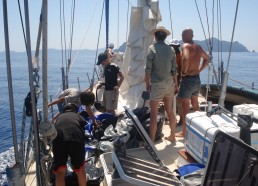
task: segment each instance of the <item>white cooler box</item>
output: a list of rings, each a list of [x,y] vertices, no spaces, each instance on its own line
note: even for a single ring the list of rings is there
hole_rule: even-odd
[[[240,130],[241,129],[237,126],[237,122],[232,119],[228,116],[223,113],[219,115],[215,114],[210,117],[206,117],[206,112],[201,112],[197,111],[192,113],[187,114],[186,119],[186,135],[185,144],[187,152],[198,162],[202,164],[206,164],[208,159],[212,144],[215,134],[220,130],[228,134],[239,138]]]

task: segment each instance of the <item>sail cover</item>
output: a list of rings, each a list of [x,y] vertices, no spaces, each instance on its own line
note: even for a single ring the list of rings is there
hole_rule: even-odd
[[[141,97],[142,91],[146,90],[145,85],[145,72],[146,58],[148,47],[152,44],[154,40],[153,36],[150,36],[150,33],[153,28],[156,28],[157,22],[161,21],[161,17],[157,0],[138,0],[138,6],[131,9],[130,28],[129,33],[126,50],[124,56],[124,60],[122,68],[122,72],[125,78],[120,89],[120,101],[132,109],[142,107],[144,101]]]

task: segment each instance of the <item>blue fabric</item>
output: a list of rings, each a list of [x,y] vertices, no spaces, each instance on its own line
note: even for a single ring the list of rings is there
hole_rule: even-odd
[[[106,119],[108,119],[114,117],[114,115],[109,113],[104,113],[102,114],[101,114],[94,116],[96,120],[96,121],[101,122]],[[88,123],[85,127],[85,130],[87,130],[89,134],[90,133],[92,132],[93,123],[92,120],[88,117],[89,118],[85,118]],[[82,110],[83,112],[83,107],[82,109],[80,106],[79,111],[78,110],[79,114]],[[81,110],[80,109],[81,108]]]
[[[197,163],[192,163],[190,164],[189,164],[182,166],[178,168],[178,172],[181,178],[181,176],[184,176],[193,172],[197,171],[197,170],[205,168],[205,165]]]

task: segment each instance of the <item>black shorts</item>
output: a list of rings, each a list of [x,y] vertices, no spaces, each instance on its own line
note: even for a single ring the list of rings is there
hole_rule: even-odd
[[[68,157],[70,157],[72,167],[74,172],[78,172],[83,165],[84,167],[85,157],[85,147],[83,143],[75,142],[57,142],[53,143],[53,153],[54,157],[53,172],[55,173],[58,169],[62,168],[66,168]]]

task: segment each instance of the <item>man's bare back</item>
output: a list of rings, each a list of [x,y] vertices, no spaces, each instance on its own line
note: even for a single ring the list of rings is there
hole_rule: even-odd
[[[183,44],[182,51],[182,67],[183,65],[182,71],[183,75],[196,75],[198,74],[204,69],[208,62],[208,56],[201,46],[193,42],[192,37],[193,39],[193,33],[192,29],[185,29],[182,34],[182,38],[185,43]],[[201,57],[203,59],[201,67],[200,66]]]

